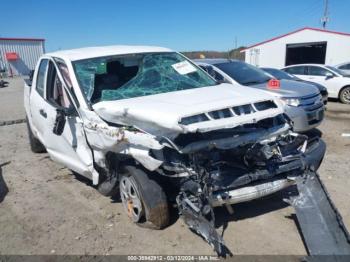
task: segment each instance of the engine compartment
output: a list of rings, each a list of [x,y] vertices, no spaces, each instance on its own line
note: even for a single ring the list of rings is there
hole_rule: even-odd
[[[247,201],[270,194],[293,184],[296,178],[304,176],[307,170],[317,170],[322,160],[325,149],[321,149],[315,154],[312,149],[319,147],[320,139],[309,140],[307,136],[290,131],[289,125],[283,115],[265,119],[252,124],[247,124],[234,128],[205,133],[191,133],[179,135],[174,141],[164,140],[165,147],[160,150],[151,150],[150,155],[163,163],[156,172],[169,178],[169,183],[176,184],[176,203],[180,213],[187,225],[204,238],[212,245],[219,255],[228,251],[221,236],[215,230],[215,218],[214,207],[221,205],[226,206],[230,213],[230,205],[236,201],[231,199],[232,192],[244,194],[244,187],[264,187],[255,192],[250,192],[251,196],[243,197],[241,201]]]

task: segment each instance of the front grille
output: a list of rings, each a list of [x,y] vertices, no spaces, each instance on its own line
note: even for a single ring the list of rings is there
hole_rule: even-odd
[[[307,96],[300,98],[300,102],[301,102],[300,106],[304,108],[304,110],[308,111],[308,112],[317,110],[324,106],[323,101],[321,94],[317,94],[313,95]]]
[[[316,94],[308,96],[307,96],[300,98],[301,102],[300,106],[305,110],[307,114],[308,124],[310,125],[314,125],[322,121],[324,117],[324,106],[323,99],[321,95],[322,94]]]
[[[307,114],[308,122],[309,125],[313,125],[318,123],[322,121],[324,117],[324,110],[319,110],[321,111],[315,111]]]
[[[195,115],[184,117],[179,121],[179,124],[186,125],[212,120],[216,120],[226,118],[234,117],[238,116],[251,114],[256,112],[261,111],[277,108],[277,106],[274,101],[270,100],[265,101],[237,106],[225,108]]]

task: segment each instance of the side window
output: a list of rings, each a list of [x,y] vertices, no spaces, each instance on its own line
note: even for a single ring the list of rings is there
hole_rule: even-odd
[[[221,82],[225,81],[225,79],[221,74],[214,70],[215,74],[215,77],[214,77],[217,81]]]
[[[220,82],[223,82],[225,80],[223,76],[219,73],[211,66],[209,65],[210,66],[198,65],[204,70],[211,76],[216,80]]]
[[[318,76],[326,76],[326,73],[330,73],[329,71],[321,67],[311,66],[309,66],[308,69],[308,73],[309,75]]]
[[[47,100],[52,104],[55,106],[67,108],[71,107],[71,102],[69,97],[66,91],[63,86],[63,84],[59,77],[57,73],[57,70],[54,64],[50,60],[49,67],[47,81]]]
[[[70,77],[68,68],[66,64],[62,62],[58,61],[56,61],[56,63],[64,80],[66,83],[68,88],[72,87],[71,77],[70,79]]]
[[[350,62],[349,64],[345,64],[339,67],[339,69],[346,70],[350,70]]]
[[[39,94],[43,97],[44,97],[45,81],[46,73],[47,71],[48,61],[47,59],[43,59],[40,64],[39,67],[37,75],[36,84],[36,89]]]
[[[292,67],[286,68],[283,70],[290,74],[297,75],[306,75],[305,71],[305,67],[303,66],[296,66]]]

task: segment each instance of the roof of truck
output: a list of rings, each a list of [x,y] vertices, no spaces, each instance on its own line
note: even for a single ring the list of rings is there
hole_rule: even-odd
[[[88,47],[76,49],[67,50],[63,50],[47,53],[46,56],[54,56],[73,61],[78,60],[99,57],[115,55],[120,55],[129,54],[142,53],[165,52],[172,52],[172,50],[167,48],[152,46],[146,46],[118,45],[113,46]]]

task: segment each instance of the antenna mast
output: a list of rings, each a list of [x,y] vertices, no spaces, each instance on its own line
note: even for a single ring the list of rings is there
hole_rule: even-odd
[[[325,5],[323,17],[322,16],[321,21],[323,29],[326,29],[326,26],[329,21],[329,15],[328,4],[328,0],[324,0]]]

